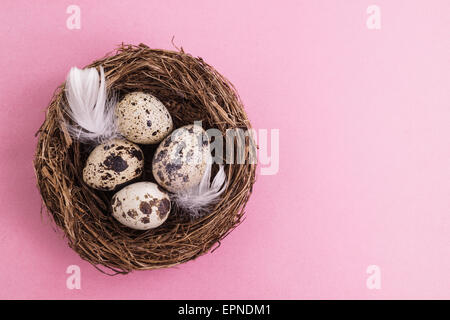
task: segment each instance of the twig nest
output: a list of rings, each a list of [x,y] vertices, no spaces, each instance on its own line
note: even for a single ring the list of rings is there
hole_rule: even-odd
[[[138,182],[127,186],[116,193],[113,197],[111,202],[112,204],[113,216],[124,225],[133,229],[142,230],[146,230],[158,227],[165,222],[169,214],[171,207],[170,199],[167,193],[163,190],[159,188],[157,184],[149,182]]]
[[[122,139],[114,139],[99,145],[90,153],[83,171],[83,179],[86,184],[93,188],[100,190],[113,190],[117,187],[138,177],[142,174],[144,163],[144,156],[142,151],[138,145]]]
[[[89,155],[89,148],[79,141],[70,138],[63,123],[71,120],[63,111],[67,101],[64,95],[65,85],[63,82],[53,97],[46,113],[46,118],[40,129],[34,164],[39,190],[50,217],[64,234],[70,247],[84,259],[106,273],[127,273],[133,270],[145,270],[170,267],[192,260],[218,247],[222,241],[242,220],[245,205],[250,197],[255,179],[255,164],[248,162],[238,165],[226,164],[224,169],[228,185],[218,201],[199,219],[190,220],[180,206],[173,206],[167,220],[157,228],[139,231],[124,226],[112,216],[112,193],[93,189],[80,179],[86,159]],[[201,59],[184,52],[152,49],[142,44],[138,46],[124,45],[111,54],[94,62],[87,67],[104,68],[106,86],[120,98],[131,92],[139,91],[151,93],[164,103],[171,115],[176,128],[191,124],[200,119],[204,128],[217,128],[225,136],[228,129],[252,130],[241,101],[232,84],[214,68]],[[142,150],[147,161],[151,163],[155,150],[152,146],[144,146]],[[236,142],[234,150],[240,149],[248,153],[249,147],[242,139]],[[147,181],[155,181],[150,169],[140,176]]]
[[[139,92],[133,92],[126,95],[118,104],[115,109],[117,120],[118,130],[125,138],[133,142],[141,144],[157,144],[172,131],[173,127],[172,119],[169,112],[162,102],[152,95],[147,93]]]
[[[207,134],[202,127],[195,125],[187,125],[175,130],[173,133],[161,142],[156,151],[152,163],[152,168],[153,174],[157,182],[166,189],[171,192],[178,192],[186,190],[198,185],[201,181],[206,168],[206,164],[211,162],[210,146]]]

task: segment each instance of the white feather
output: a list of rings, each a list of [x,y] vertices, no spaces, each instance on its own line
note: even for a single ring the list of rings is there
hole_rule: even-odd
[[[188,190],[173,194],[172,199],[179,207],[187,211],[194,218],[198,218],[205,214],[209,206],[215,203],[219,200],[219,196],[225,191],[227,185],[225,181],[226,180],[226,176],[223,165],[220,165],[219,170],[212,182],[210,182],[211,176],[211,170],[212,164],[208,162],[200,184]]]
[[[89,68],[82,70],[72,66],[67,78],[65,92],[68,103],[68,107],[65,111],[75,124],[66,123],[67,130],[73,137],[83,142],[100,142],[114,138],[117,134],[117,129],[114,112],[115,102],[114,96],[108,99],[106,91],[105,77],[103,67],[100,66],[100,78],[96,68]]]

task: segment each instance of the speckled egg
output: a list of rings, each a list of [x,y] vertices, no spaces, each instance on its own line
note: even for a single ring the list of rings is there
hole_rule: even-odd
[[[112,211],[115,218],[124,225],[133,229],[144,230],[155,228],[164,223],[168,216],[171,208],[171,204],[168,194],[156,184],[151,182],[138,182],[127,186],[115,194],[112,199]]]
[[[90,153],[83,171],[83,180],[91,187],[100,190],[113,190],[118,186],[140,176],[143,172],[144,160],[143,152],[136,144],[120,139],[114,139],[104,143],[100,144]]]
[[[152,163],[152,170],[154,177],[158,183],[170,192],[177,192],[189,189],[199,184],[206,169],[206,165],[211,159],[210,147],[208,137],[206,133],[200,126],[194,125],[187,125],[176,130],[161,142],[154,155]]]
[[[141,92],[133,92],[126,95],[117,105],[115,111],[117,119],[118,130],[126,139],[139,144],[157,144],[167,136],[173,130],[173,124],[171,116],[164,104],[152,95]]]

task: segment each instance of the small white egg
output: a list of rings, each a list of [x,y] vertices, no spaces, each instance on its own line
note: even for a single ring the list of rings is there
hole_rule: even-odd
[[[171,203],[168,194],[156,184],[151,182],[138,182],[127,186],[116,193],[113,197],[111,202],[113,215],[119,222],[130,228],[140,230],[145,230],[155,228],[165,222],[171,209]]]
[[[136,178],[140,176],[143,172],[144,160],[143,152],[136,144],[120,139],[114,139],[104,143],[100,144],[90,153],[83,171],[83,179],[86,184],[95,189],[102,190],[113,190],[118,186]]]
[[[210,146],[207,134],[202,127],[195,125],[187,125],[176,130],[161,142],[154,155],[152,163],[152,169],[153,175],[157,182],[166,189],[171,192],[177,192],[189,189],[199,184],[202,178],[206,168],[206,164],[211,160]]]
[[[118,130],[126,139],[139,144],[157,144],[169,134],[173,128],[173,124],[171,116],[164,104],[151,94],[140,92],[133,92],[126,95],[117,105],[115,111],[117,119]]]

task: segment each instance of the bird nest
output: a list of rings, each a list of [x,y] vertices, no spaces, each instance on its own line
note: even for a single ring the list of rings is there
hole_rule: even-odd
[[[170,267],[193,259],[219,247],[221,242],[242,220],[245,206],[251,194],[255,178],[255,165],[248,158],[241,164],[225,164],[228,186],[220,199],[204,217],[193,220],[175,206],[166,222],[158,228],[142,231],[127,228],[114,219],[111,212],[111,200],[113,192],[95,190],[87,186],[82,180],[82,169],[92,147],[73,140],[68,133],[63,120],[67,120],[63,108],[66,101],[64,93],[65,83],[58,87],[46,112],[46,118],[40,129],[34,164],[38,187],[49,216],[64,233],[70,247],[84,259],[101,271],[110,274],[127,273],[133,270],[145,270]],[[139,46],[122,45],[113,53],[92,63],[88,67],[104,66],[107,88],[122,98],[127,92],[140,91],[151,93],[163,102],[171,114],[176,128],[201,120],[204,128],[215,128],[220,130],[225,138],[227,129],[241,129],[251,131],[251,126],[239,97],[232,84],[213,68],[202,60],[186,53],[181,49],[177,51],[155,50],[141,44]],[[152,175],[151,162],[156,146],[142,146],[146,162],[141,181],[155,181]],[[233,152],[242,147],[246,155],[253,140],[238,138],[233,142],[238,145]]]

